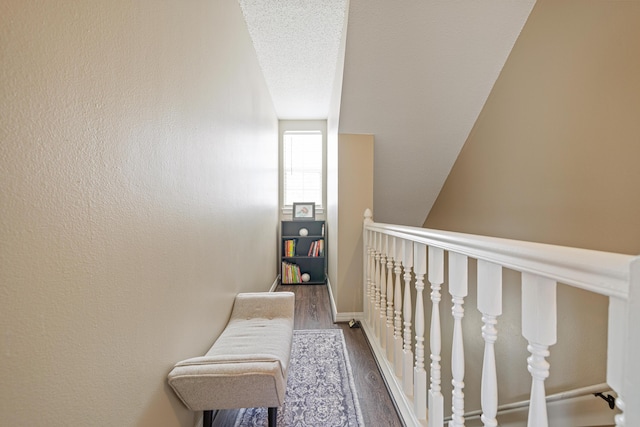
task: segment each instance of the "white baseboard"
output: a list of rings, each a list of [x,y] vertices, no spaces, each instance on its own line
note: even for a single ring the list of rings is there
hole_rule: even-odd
[[[341,313],[336,313],[334,317],[334,322],[338,323],[343,322],[347,322],[353,319],[360,320],[361,320],[363,316],[363,312],[345,312]]]
[[[337,308],[335,302],[332,292],[332,290],[329,279],[327,277],[327,287],[329,295],[331,307],[331,314],[333,323],[347,322],[353,319],[361,320],[363,317],[363,312],[337,312]]]
[[[335,324],[338,313],[337,314],[337,309],[334,298],[332,292],[332,290],[329,278],[327,276],[327,281],[326,285],[328,290],[330,302],[332,320]]]
[[[280,275],[277,275],[269,290],[269,292],[274,292],[276,288],[280,281]]]

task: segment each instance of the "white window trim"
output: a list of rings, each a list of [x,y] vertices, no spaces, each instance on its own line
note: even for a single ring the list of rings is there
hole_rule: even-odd
[[[327,190],[327,120],[280,120],[279,127],[279,203],[282,219],[292,216],[292,206],[284,206],[284,195],[283,140],[284,132],[291,132],[320,131],[322,135],[322,148],[323,156],[322,173],[323,177],[322,188],[322,206],[316,206],[316,219],[324,219],[327,200],[326,194]]]

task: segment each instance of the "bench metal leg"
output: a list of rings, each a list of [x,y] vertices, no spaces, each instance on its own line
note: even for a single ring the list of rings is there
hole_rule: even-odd
[[[203,427],[212,427],[213,423],[213,410],[207,410],[203,411]]]
[[[268,410],[268,427],[276,427],[277,419],[277,407],[269,407]]]

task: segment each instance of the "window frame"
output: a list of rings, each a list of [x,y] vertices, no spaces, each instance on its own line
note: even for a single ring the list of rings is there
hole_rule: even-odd
[[[316,204],[316,219],[323,219],[327,200],[326,194],[327,190],[327,124],[326,120],[281,120],[279,123],[279,182],[279,205],[282,219],[292,216],[292,205],[284,206],[284,135],[288,132],[298,132],[302,133],[315,132],[319,132],[322,137],[322,205]],[[303,200],[300,202],[307,202]]]

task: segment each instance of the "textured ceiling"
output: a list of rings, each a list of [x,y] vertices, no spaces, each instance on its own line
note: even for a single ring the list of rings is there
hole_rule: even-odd
[[[239,0],[266,82],[272,97],[277,115],[281,119],[323,119],[327,118],[346,11],[346,0]]]

